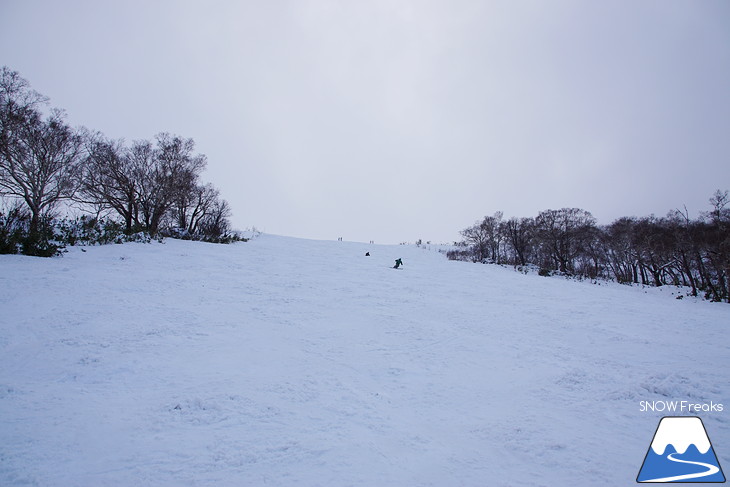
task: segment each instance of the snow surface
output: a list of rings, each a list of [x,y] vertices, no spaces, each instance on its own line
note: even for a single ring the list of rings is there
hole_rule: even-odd
[[[129,244],[71,249],[63,258],[0,257],[0,485],[79,486],[286,486],[486,486],[633,485],[663,412],[640,412],[640,401],[682,401],[724,403],[725,411],[701,414],[721,464],[730,465],[730,341],[730,305],[675,298],[668,293],[521,274],[498,266],[449,261],[432,249],[304,240],[264,235],[244,244],[224,245],[168,240],[162,244]],[[405,264],[399,271],[390,268],[399,256]]]

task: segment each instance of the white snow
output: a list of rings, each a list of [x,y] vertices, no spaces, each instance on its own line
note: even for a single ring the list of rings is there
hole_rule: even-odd
[[[651,447],[657,455],[663,455],[666,448],[669,444],[673,445],[678,454],[683,454],[692,443],[698,448],[700,453],[704,454],[710,449],[711,445],[701,421],[698,417],[665,417],[661,421],[651,445]]]
[[[416,247],[313,241],[264,235],[245,243],[222,245],[177,241],[70,249],[63,258],[0,257],[0,486],[240,486],[244,485],[353,486],[489,486],[633,485],[662,412],[640,412],[639,401],[690,401],[694,403],[724,403],[725,411],[701,414],[721,464],[730,464],[730,340],[730,306],[616,285],[600,285],[522,274],[501,267],[448,261],[436,251]],[[405,265],[399,271],[390,268],[399,256]]]

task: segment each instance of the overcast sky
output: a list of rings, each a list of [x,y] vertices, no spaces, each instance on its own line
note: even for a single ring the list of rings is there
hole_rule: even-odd
[[[709,208],[707,201],[715,189],[730,189],[730,1],[680,1],[521,1],[417,0],[354,1],[201,1],[0,0],[0,64],[14,69],[67,114],[69,121],[125,140],[150,139],[162,131],[193,138],[209,162],[203,179],[213,183],[232,205],[234,226],[299,237],[396,243],[415,240],[454,241],[459,230],[500,209],[508,216],[533,216],[547,208],[578,207],[591,211],[601,224],[622,216],[665,215],[668,210],[686,205],[692,217]]]

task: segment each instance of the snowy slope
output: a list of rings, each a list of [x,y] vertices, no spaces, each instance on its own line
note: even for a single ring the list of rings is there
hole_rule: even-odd
[[[730,465],[730,340],[730,305],[708,303],[621,286],[603,286],[521,274],[500,267],[447,261],[440,253],[415,247],[312,241],[264,235],[249,242],[226,246],[169,240],[162,244],[130,244],[76,249],[55,260],[0,255],[0,485],[79,486],[241,486],[245,485],[360,486],[484,486],[633,485],[662,412],[640,412],[640,401],[680,401],[724,403],[725,411],[701,414],[721,465]],[[401,271],[389,268],[399,256],[405,264]]]

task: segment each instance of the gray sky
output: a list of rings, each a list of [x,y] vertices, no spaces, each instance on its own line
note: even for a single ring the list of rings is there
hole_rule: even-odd
[[[396,243],[415,240],[454,241],[459,231],[483,216],[502,209],[506,216],[532,216],[547,208],[578,207],[591,211],[602,224],[621,216],[661,214],[686,204],[692,217],[709,208],[707,201],[715,189],[730,189],[730,1],[680,1],[514,1],[396,1],[209,1],[0,0],[0,63],[18,71],[56,107],[66,109],[71,123],[98,130],[113,138],[149,139],[162,130],[194,139],[209,161],[204,178],[218,187],[232,206],[234,226],[299,237]]]

